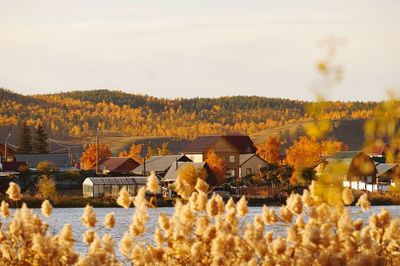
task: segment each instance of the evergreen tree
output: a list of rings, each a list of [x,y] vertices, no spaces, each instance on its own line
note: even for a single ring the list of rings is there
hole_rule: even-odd
[[[43,128],[42,124],[40,122],[35,129],[33,141],[33,151],[36,153],[46,153],[48,152],[47,147],[48,149],[48,142],[47,144],[48,137]]]
[[[32,152],[31,136],[30,131],[30,127],[28,126],[26,121],[24,121],[20,130],[20,132],[18,138],[18,153],[28,153]]]

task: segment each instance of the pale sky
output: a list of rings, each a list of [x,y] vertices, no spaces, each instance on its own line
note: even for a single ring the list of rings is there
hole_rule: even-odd
[[[97,89],[113,89],[162,97],[215,97],[227,95],[254,95],[312,100],[314,96],[311,89],[316,78],[315,63],[324,53],[319,43],[322,39],[333,36],[344,39],[346,44],[340,48],[337,61],[343,65],[345,72],[344,80],[329,95],[329,99],[352,100],[381,100],[386,98],[386,90],[390,87],[400,89],[400,1],[339,0],[291,0],[248,0],[244,1],[226,0],[177,1],[173,0],[114,0],[56,0],[0,0],[0,86],[23,94],[52,93],[74,90]]]

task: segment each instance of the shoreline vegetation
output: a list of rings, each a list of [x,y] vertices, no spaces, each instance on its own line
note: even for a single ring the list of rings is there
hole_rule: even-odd
[[[82,208],[89,204],[90,205],[97,208],[107,208],[120,207],[116,201],[116,197],[92,198],[77,196],[64,196],[59,196],[55,199],[50,199],[50,201],[55,208]],[[367,194],[372,206],[400,205],[400,194],[395,192],[369,192]],[[288,197],[286,196],[282,196],[278,197],[254,198],[247,198],[248,206],[251,207],[262,207],[263,205],[272,206],[280,206],[285,204]],[[19,207],[22,203],[26,203],[29,208],[40,208],[44,199],[39,197],[25,196],[18,204]],[[159,208],[168,207],[173,207],[178,198],[157,198],[155,207]],[[356,200],[357,199],[366,192],[352,191]],[[240,200],[239,196],[235,196],[231,198],[236,202]],[[18,205],[14,203],[10,203],[10,208],[14,208]],[[224,202],[228,202],[229,198],[224,198]]]

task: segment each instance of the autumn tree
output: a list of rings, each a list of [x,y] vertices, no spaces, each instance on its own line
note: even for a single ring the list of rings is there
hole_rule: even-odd
[[[331,154],[343,150],[348,149],[344,143],[337,141],[331,141],[327,140],[320,142],[313,138],[303,136],[293,143],[293,145],[286,150],[286,158],[287,162],[293,169],[293,174],[291,180],[291,184],[297,184],[301,178],[306,176],[309,180],[312,174],[309,170],[309,168],[315,167],[320,161],[322,155]]]
[[[96,145],[94,144],[89,144],[88,148],[84,151],[81,158],[82,168],[86,170],[88,170],[95,166],[96,162]],[[103,159],[104,158],[109,157],[111,156],[111,152],[109,146],[110,145],[99,144],[99,161]]]
[[[26,121],[24,121],[20,130],[17,142],[18,148],[18,153],[28,153],[32,152],[31,134],[30,129]]]
[[[43,174],[49,175],[59,170],[57,166],[54,162],[50,161],[40,161],[37,165],[36,167],[38,172],[42,173]]]
[[[195,186],[199,178],[205,181],[207,178],[207,174],[204,168],[200,167],[197,167],[192,164],[188,163],[186,163],[178,169],[178,175],[177,179],[174,183],[174,185],[177,189],[179,191],[184,191],[185,196],[190,196],[191,193],[195,190]]]
[[[46,175],[42,175],[39,181],[38,186],[38,192],[43,199],[55,199],[57,196],[56,184],[54,180],[50,177]]]
[[[221,158],[217,156],[214,150],[210,150],[207,154],[206,159],[207,157],[206,162],[214,176],[216,177],[217,184],[220,185],[224,183],[225,181],[226,176],[226,172],[227,170],[225,161]]]
[[[123,151],[119,153],[119,157],[129,157],[136,161],[141,163],[143,160],[143,159],[140,154],[141,154],[142,150],[143,144],[136,144],[138,145],[132,144],[130,147],[129,153],[128,151]]]
[[[47,147],[48,149],[48,137],[44,130],[41,121],[35,128],[33,140],[33,152],[38,153],[46,153],[48,152]]]
[[[280,150],[280,142],[277,136],[269,136],[265,142],[259,145],[257,145],[257,155],[259,156],[266,161],[271,164],[277,165],[279,160]]]
[[[168,142],[164,142],[161,147],[157,148],[157,154],[160,156],[164,156],[170,154],[169,148],[169,144]]]

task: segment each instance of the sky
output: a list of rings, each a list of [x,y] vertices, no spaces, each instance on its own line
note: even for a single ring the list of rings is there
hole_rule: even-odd
[[[326,48],[321,45],[322,40],[329,38],[339,39],[343,44],[338,47],[336,61],[344,69],[344,80],[325,93],[330,100],[382,100],[386,98],[388,89],[400,90],[400,0],[371,1],[367,0],[304,0],[300,1],[278,0],[200,0],[114,0],[48,0],[0,0],[0,86],[25,94],[52,93],[75,90],[100,89],[110,89],[170,98],[185,97],[216,97],[230,95],[253,95],[308,100],[315,99],[315,85],[319,78],[315,65],[326,54]]]

